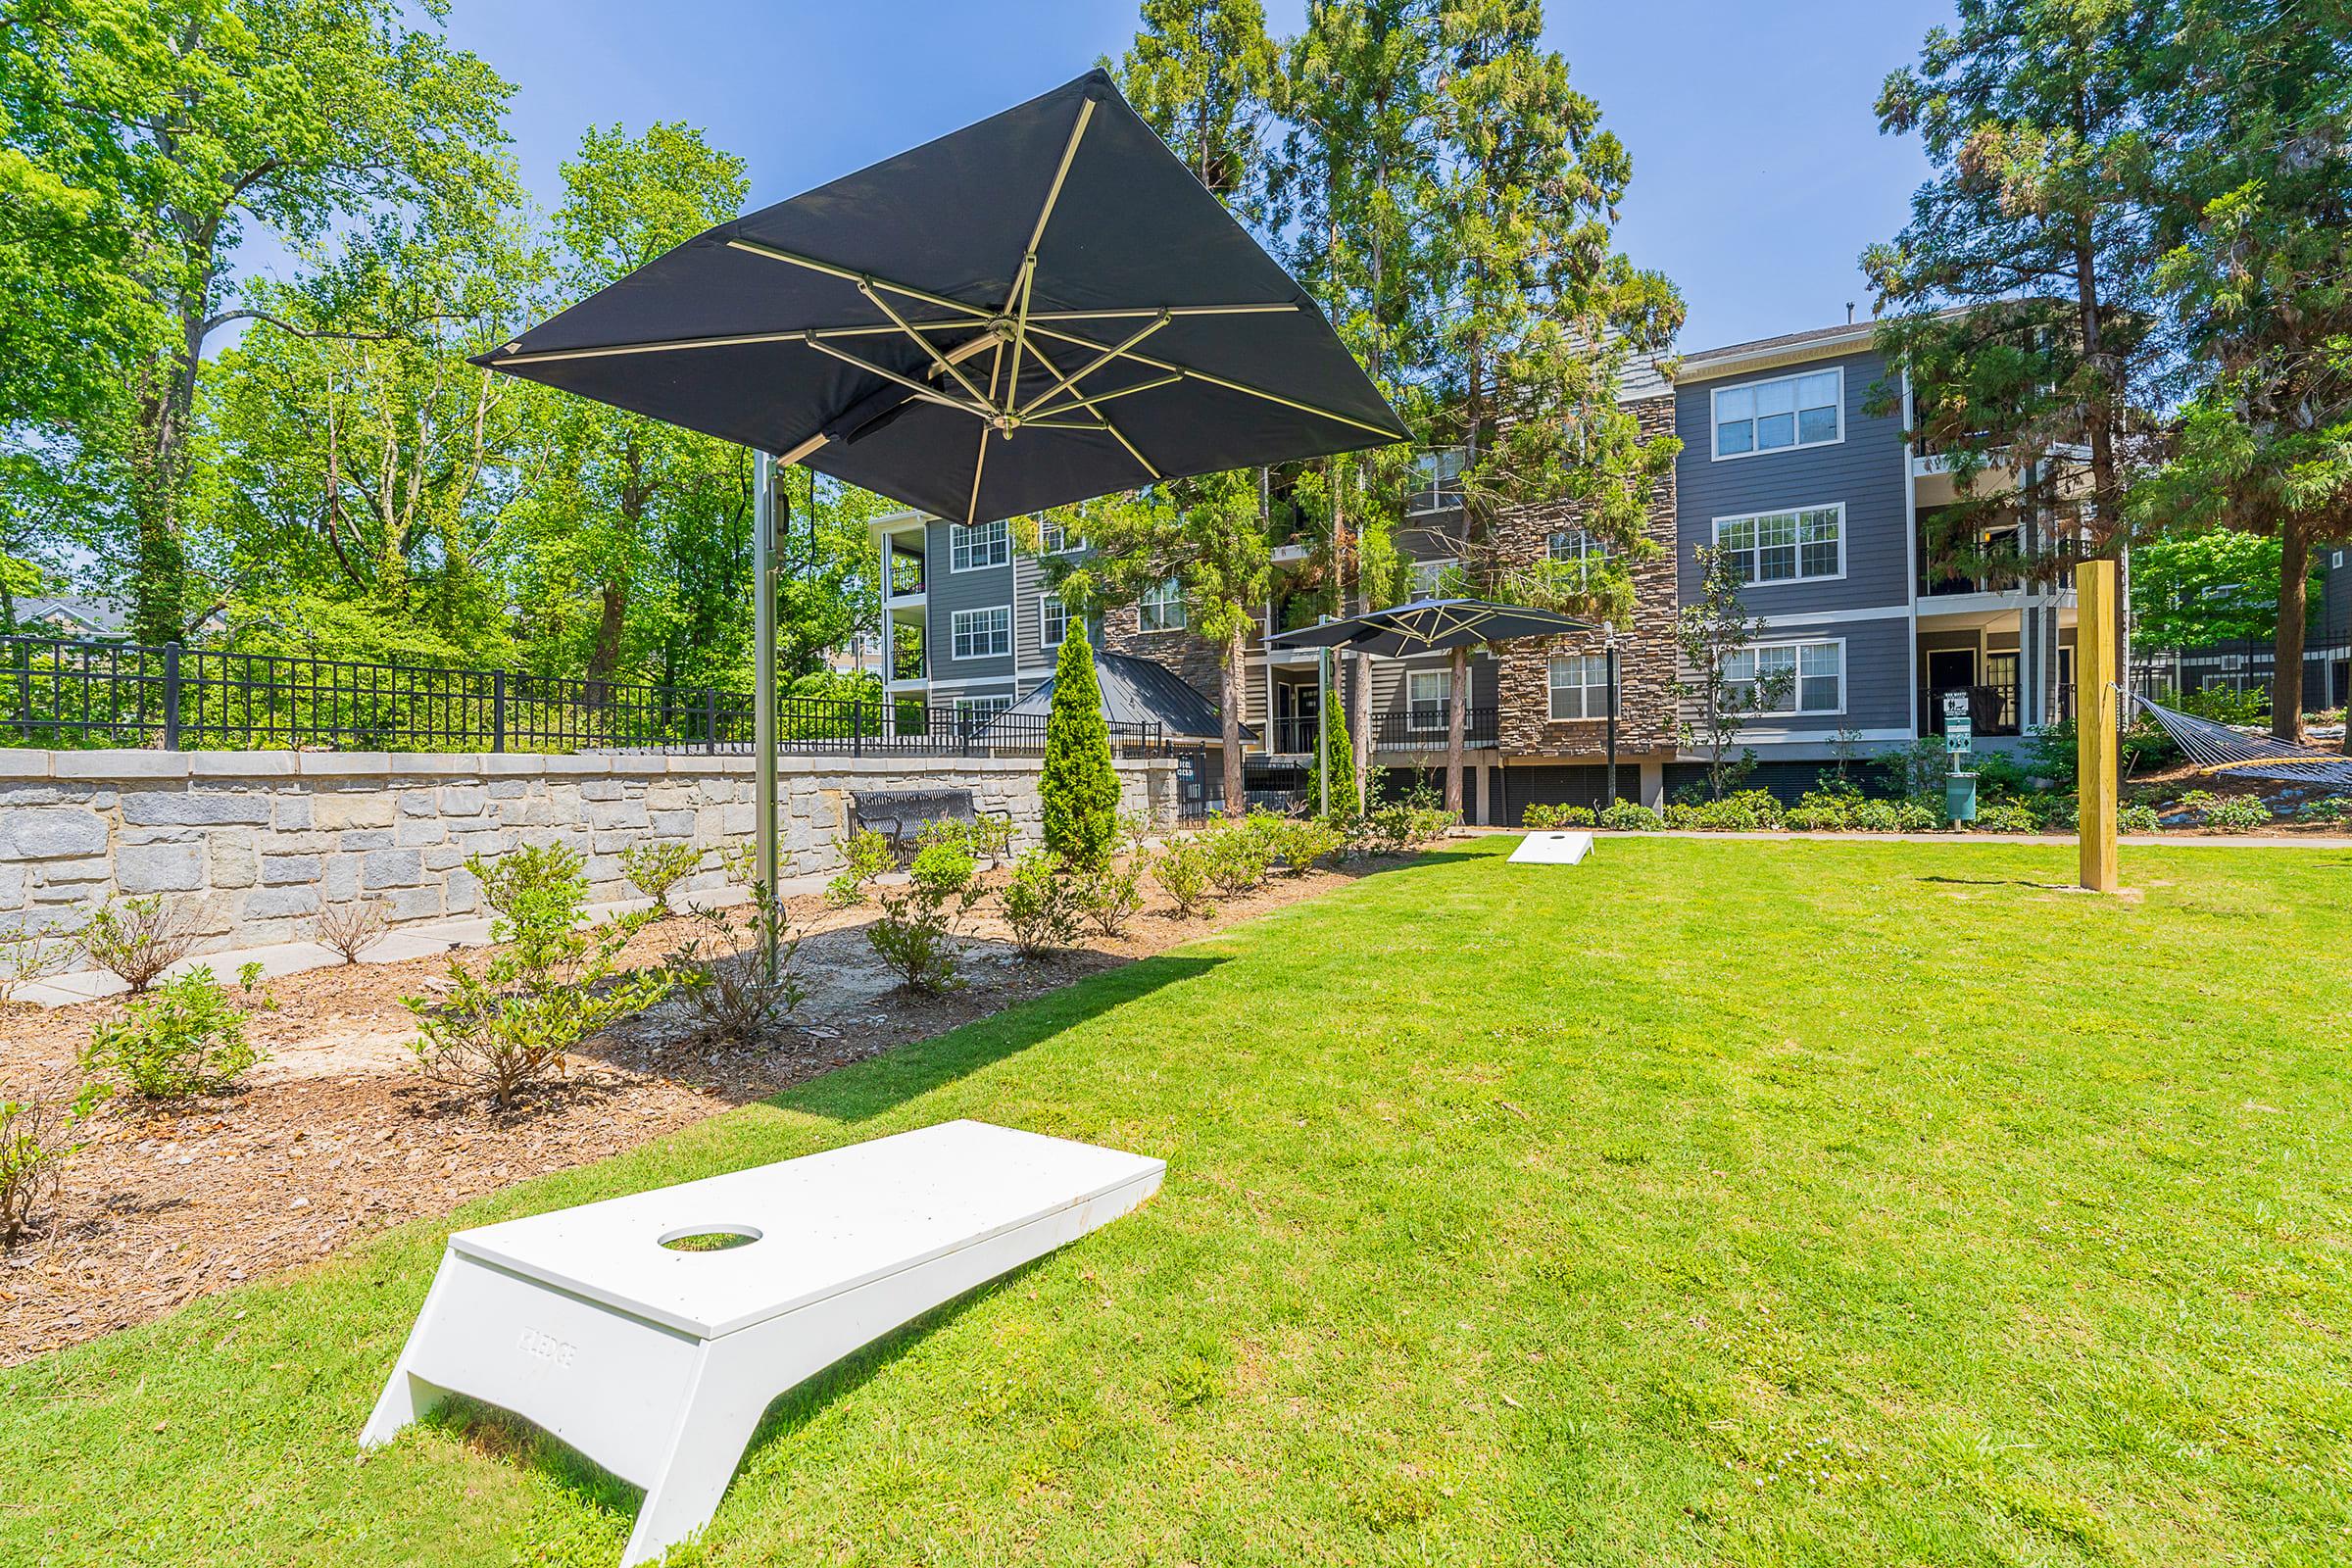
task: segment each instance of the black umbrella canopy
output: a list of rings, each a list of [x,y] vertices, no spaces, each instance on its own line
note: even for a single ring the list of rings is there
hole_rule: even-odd
[[[702,234],[474,362],[776,455],[942,516],[982,522],[1190,474],[1305,459],[1406,439],[1408,433],[1298,283],[1245,232],[1097,71],[1003,114]]]
[[[1276,634],[1267,641],[1286,648],[1332,648],[1390,657],[1400,657],[1523,638],[1543,638],[1592,630],[1590,624],[1556,612],[1466,599],[1421,601]]]

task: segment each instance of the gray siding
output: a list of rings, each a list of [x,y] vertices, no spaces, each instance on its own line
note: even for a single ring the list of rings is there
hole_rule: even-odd
[[[1677,388],[1677,430],[1685,444],[1676,469],[1683,600],[1692,602],[1700,589],[1695,550],[1714,541],[1713,519],[1800,507],[1844,504],[1844,577],[1749,588],[1742,597],[1750,614],[1769,615],[1908,604],[1911,584],[1906,469],[1899,414],[1874,416],[1863,413],[1873,385],[1886,372],[1881,356],[1865,351],[1770,370],[1686,383]],[[1837,444],[1716,460],[1712,453],[1711,393],[1717,389],[1834,368],[1843,369],[1844,439]]]
[[[956,611],[1006,606],[1015,602],[1015,564],[958,572],[953,570],[949,523],[934,520],[926,526],[927,658],[929,678],[934,685],[963,683],[986,678],[1009,682],[1015,671],[1014,657],[957,660],[953,657],[953,615]],[[1016,607],[1014,621],[1014,650],[1018,652],[1020,624]],[[1016,550],[1012,563],[1020,563]]]
[[[1836,731],[1847,728],[1863,731],[1905,728],[1912,724],[1913,697],[1910,678],[1912,624],[1907,616],[1767,629],[1757,636],[1758,643],[1842,641],[1844,645],[1845,706],[1842,713],[1809,713],[1748,718],[1740,730],[1734,746],[1754,746],[1762,755],[1825,754]],[[1688,714],[1696,726],[1697,705],[1686,705]]]
[[[2334,545],[2324,547],[2325,571],[2316,640],[2328,643],[2352,642],[2352,547]]]

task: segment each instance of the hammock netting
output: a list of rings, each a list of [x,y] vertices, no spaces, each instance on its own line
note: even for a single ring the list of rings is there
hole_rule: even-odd
[[[2250,736],[2226,725],[2187,714],[2136,696],[2132,698],[2180,748],[2189,760],[2203,770],[2314,785],[2324,789],[2352,790],[2352,757],[2304,748],[2267,737]]]

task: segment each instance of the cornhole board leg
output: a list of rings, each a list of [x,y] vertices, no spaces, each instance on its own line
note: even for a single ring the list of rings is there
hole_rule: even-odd
[[[1113,1190],[928,1260],[717,1338],[704,1339],[452,1250],[446,1251],[432,1290],[361,1439],[362,1448],[378,1447],[456,1391],[530,1420],[647,1494],[621,1560],[623,1568],[651,1561],[707,1527],[767,1405],[794,1386],[891,1330],[1133,1209],[1158,1189],[1162,1170],[1150,1172]]]

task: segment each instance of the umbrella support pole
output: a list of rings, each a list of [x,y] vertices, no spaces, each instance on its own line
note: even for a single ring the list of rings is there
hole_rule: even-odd
[[[775,677],[775,605],[778,576],[777,463],[766,451],[754,452],[754,551],[755,639],[754,657],[755,847],[755,899],[773,902],[780,898],[777,821],[779,804]],[[776,967],[775,922],[766,918],[763,906],[760,919],[762,971],[772,980]]]

